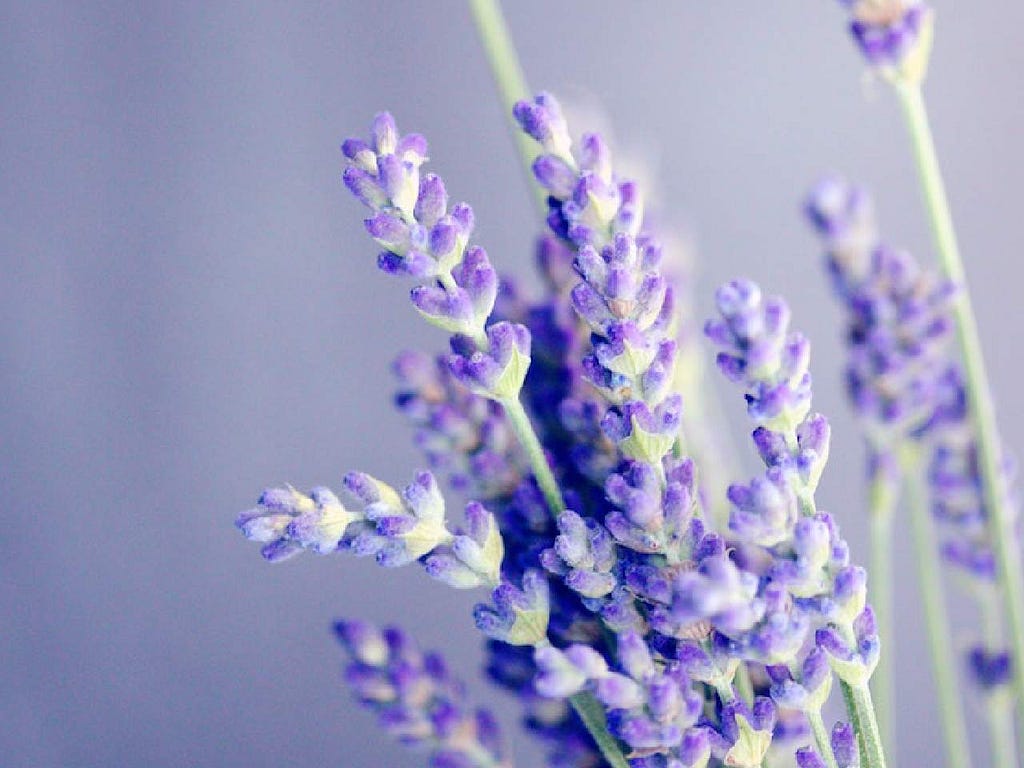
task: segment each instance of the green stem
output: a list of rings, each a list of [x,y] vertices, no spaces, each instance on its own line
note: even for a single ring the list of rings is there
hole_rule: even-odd
[[[529,98],[530,94],[520,63],[498,0],[470,0],[470,6],[479,38],[483,47],[496,85],[500,93],[504,110],[507,116],[511,117],[513,105],[520,100]],[[531,169],[537,154],[532,141],[518,127],[514,122],[510,120],[510,127],[528,177],[528,185],[541,206],[542,210],[546,210],[546,195],[538,185],[534,184]]]
[[[551,513],[556,518],[566,507],[555,478],[548,463],[541,443],[520,400],[516,398],[501,401],[507,416],[520,444],[527,456],[529,463]],[[570,702],[605,759],[614,768],[628,768],[628,764],[621,752],[615,739],[608,731],[603,707],[590,692],[582,692],[570,697]]]
[[[894,750],[893,694],[894,688],[892,669],[895,634],[893,630],[894,603],[893,558],[893,513],[899,497],[900,478],[894,470],[895,456],[880,453],[872,458],[872,477],[870,493],[870,553],[871,557],[870,600],[874,609],[883,651],[870,681],[877,703],[877,713],[884,743]]]
[[[534,430],[527,414],[519,398],[500,400],[507,417],[520,445],[525,453],[533,474],[544,497],[546,503],[553,516],[557,517],[566,507],[563,497],[546,457],[543,447]]]
[[[830,736],[824,723],[821,711],[820,709],[814,709],[806,713],[819,753],[825,761],[827,768],[838,768],[838,764],[832,749]]]
[[[923,492],[918,449],[907,448],[902,452],[901,459],[906,479],[909,513],[914,533],[913,537],[928,638],[944,739],[947,765],[951,768],[969,768],[971,764],[968,735],[961,707],[956,672],[955,655],[950,638],[951,626],[946,606],[932,520],[926,497]]]
[[[1008,696],[997,693],[989,695],[986,704],[986,712],[989,729],[991,754],[989,763],[994,766],[1017,766],[1018,762],[1015,733],[1014,734],[1013,705]]]
[[[931,226],[944,273],[959,289],[954,309],[958,340],[963,359],[968,402],[977,440],[984,499],[988,513],[990,533],[996,557],[1010,633],[1018,715],[1024,732],[1024,572],[1014,528],[1014,516],[1003,490],[999,439],[982,347],[950,210],[920,84],[897,80],[894,84],[906,118]]]
[[[886,764],[883,747],[870,691],[866,683],[852,685],[841,682],[844,697],[852,723],[857,733],[861,756],[862,768],[885,768]]]
[[[595,742],[602,755],[612,768],[629,768],[628,763],[622,754],[615,739],[609,734],[603,706],[590,693],[582,692],[570,697],[571,704]]]
[[[754,694],[752,681],[750,675],[749,669],[746,663],[741,663],[738,667],[735,675],[734,682],[735,687],[738,694],[745,704],[751,706],[754,701]]]
[[[844,681],[840,681],[840,686],[850,722],[856,735],[861,766],[865,768],[869,765],[868,760],[868,756],[860,712],[854,699],[852,687]]]
[[[990,763],[994,765],[1018,765],[1016,736],[1014,730],[1013,693],[1003,685],[985,693],[985,707],[990,739],[991,757]],[[1000,607],[999,596],[996,589],[984,590],[979,596],[982,622],[984,628],[983,639],[987,650],[1001,648],[1003,641],[1003,623],[999,615]]]

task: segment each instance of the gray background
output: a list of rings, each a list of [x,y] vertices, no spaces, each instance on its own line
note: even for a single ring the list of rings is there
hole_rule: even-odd
[[[479,238],[502,269],[526,275],[536,219],[463,3],[33,2],[0,6],[0,402],[0,474],[4,515],[0,538],[0,762],[5,766],[420,765],[421,761],[376,734],[369,715],[353,707],[338,681],[340,655],[326,629],[335,615],[402,620],[427,646],[446,647],[461,673],[475,677],[480,657],[468,614],[475,595],[451,592],[414,570],[383,573],[369,562],[308,557],[272,568],[231,528],[232,517],[270,483],[337,483],[345,469],[359,467],[399,484],[421,463],[389,401],[388,363],[400,347],[441,348],[443,337],[416,319],[401,285],[376,273],[358,208],[339,184],[339,139],[364,132],[374,111],[391,107],[405,128],[424,132],[452,193],[476,205]],[[827,295],[816,245],[799,218],[798,201],[818,172],[835,167],[874,185],[889,238],[932,258],[904,134],[892,96],[881,85],[866,85],[834,2],[546,3],[510,2],[509,16],[531,83],[606,110],[621,146],[637,151],[655,169],[665,218],[690,233],[699,250],[702,310],[718,282],[745,273],[786,294],[816,346],[817,403],[836,423],[834,457],[819,499],[843,520],[859,560],[866,560],[860,449],[839,389],[838,314]],[[1005,434],[1017,450],[1024,415],[1010,397],[1021,371],[1015,335],[1022,322],[1019,191],[1024,185],[1021,5],[939,2],[939,38],[928,93],[973,285]],[[901,681],[899,765],[938,765],[940,746],[909,560],[901,545],[897,663]],[[479,684],[510,728],[516,706]],[[517,732],[513,740],[524,767],[536,753]],[[737,436],[744,427],[736,399],[728,400]]]

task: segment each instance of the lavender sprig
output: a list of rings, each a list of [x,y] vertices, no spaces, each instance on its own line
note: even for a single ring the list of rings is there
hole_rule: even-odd
[[[344,678],[362,705],[376,712],[383,729],[406,746],[428,750],[430,768],[511,768],[512,764],[506,752],[498,723],[489,710],[469,708],[464,685],[451,675],[443,658],[433,653],[423,654],[407,635],[398,628],[391,627],[381,630],[364,621],[338,621],[334,631],[352,660],[345,669]]]
[[[519,397],[530,362],[531,335],[524,325],[506,322],[489,323],[497,295],[498,279],[483,248],[467,246],[474,222],[471,207],[461,202],[448,211],[447,193],[441,178],[433,174],[420,175],[420,167],[426,159],[426,141],[416,133],[399,138],[393,118],[385,112],[375,117],[370,144],[358,139],[347,139],[342,148],[349,164],[344,173],[345,184],[355,196],[375,213],[365,221],[368,233],[384,247],[377,264],[385,273],[409,275],[420,282],[409,295],[415,307],[426,320],[453,334],[448,363],[457,379],[472,391],[500,402],[554,515],[565,507],[559,487]]]
[[[841,681],[853,721],[858,725],[861,754],[867,768],[886,765],[868,684],[879,657],[879,644],[872,610],[866,600],[866,572],[849,562],[849,550],[831,516],[816,509],[815,492],[828,456],[829,428],[825,417],[812,413],[808,339],[789,330],[789,309],[780,298],[763,299],[759,287],[748,281],[734,281],[723,286],[716,295],[720,319],[707,323],[706,335],[722,348],[717,361],[725,376],[743,386],[748,414],[757,426],[752,437],[766,468],[765,477],[729,489],[734,508],[729,528],[747,550],[741,556],[760,577],[756,594],[745,604],[734,591],[734,607],[711,623],[732,640],[746,657],[753,656],[772,666],[793,667],[811,630],[816,644]],[[693,579],[679,578],[677,611],[700,604],[701,590]],[[811,722],[820,717],[820,703],[815,696],[802,698]],[[727,574],[732,567],[719,558],[717,567]],[[814,676],[804,669],[804,687]],[[789,707],[801,699],[785,696]],[[775,691],[777,696],[786,692],[786,686]],[[822,729],[813,728],[820,742]],[[821,753],[829,748],[819,743]]]
[[[956,288],[923,270],[909,254],[895,252],[879,242],[867,192],[834,177],[818,184],[808,206],[811,219],[825,240],[838,293],[851,312],[851,369],[861,360],[877,360],[880,364],[859,377],[869,389],[914,394],[914,408],[863,409],[863,399],[854,399],[875,453],[904,454],[907,478],[916,497],[920,481],[916,458],[929,452],[928,503],[942,536],[942,560],[967,577],[971,594],[977,599],[987,635],[968,652],[968,669],[989,697],[988,715],[994,732],[1004,732],[1007,725],[996,725],[1011,716],[997,689],[1010,683],[1012,667],[1001,637],[994,555],[987,531],[987,514],[961,374],[946,349],[952,326],[951,310]],[[960,694],[949,664],[949,625],[933,550],[931,525],[915,503],[910,512],[915,525],[923,593],[948,749],[953,765],[970,765],[968,742],[960,707]],[[1004,477],[1003,493],[1008,495],[1008,481]]]

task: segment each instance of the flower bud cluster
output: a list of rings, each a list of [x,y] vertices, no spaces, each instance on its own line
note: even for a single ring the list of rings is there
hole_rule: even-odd
[[[983,612],[992,612],[997,569],[988,530],[976,445],[970,423],[962,374],[952,358],[948,342],[952,332],[952,304],[957,288],[921,267],[910,254],[890,248],[880,241],[872,203],[866,190],[832,176],[817,184],[807,202],[808,217],[825,244],[827,263],[836,294],[848,313],[848,393],[865,431],[872,456],[871,472],[887,471],[886,464],[902,445],[916,440],[930,451],[928,485],[931,507],[940,532],[942,558],[970,579],[971,589]],[[989,637],[969,648],[968,665],[979,685],[992,690],[1010,680],[1010,657],[997,638]],[[1007,466],[1004,491],[1009,494],[1011,483]],[[995,616],[986,624],[999,624]]]
[[[681,620],[707,619],[714,631],[728,638],[739,657],[764,662],[774,680],[770,694],[779,706],[817,712],[826,698],[825,663],[848,685],[864,685],[878,663],[879,645],[873,614],[866,602],[866,573],[850,563],[849,549],[831,516],[816,509],[814,495],[829,453],[829,426],[823,416],[811,413],[810,349],[805,337],[789,330],[789,309],[780,298],[763,298],[758,285],[748,281],[734,281],[723,286],[716,295],[720,318],[707,323],[706,333],[721,349],[717,362],[725,376],[743,387],[749,415],[757,426],[752,439],[765,466],[765,474],[745,485],[733,485],[727,493],[733,508],[728,523],[739,549],[732,557],[710,550],[694,569],[676,579],[673,612]]]
[[[408,636],[399,629],[391,627],[382,630],[362,621],[340,621],[335,624],[336,635],[351,659],[344,672],[345,680],[363,706],[376,712],[383,730],[408,746],[429,750],[431,768],[509,768],[511,763],[507,756],[500,728],[494,716],[486,709],[471,709],[466,699],[465,686],[452,676],[443,658],[435,653],[422,653]]]
[[[644,638],[636,632],[627,632],[618,636],[617,665],[622,671],[611,671],[605,658],[591,647],[576,644],[562,651],[550,646],[537,649],[535,658],[540,671],[536,684],[539,693],[554,698],[565,698],[587,688],[607,708],[609,730],[630,748],[632,757],[672,754],[674,762],[669,764],[684,767],[705,765],[711,750],[711,728],[697,727],[705,700],[694,689],[681,664],[677,662],[667,664],[655,659]]]
[[[284,560],[306,549],[326,555],[344,548],[359,556],[372,555],[384,567],[397,567],[419,560],[423,561],[429,574],[459,589],[498,584],[504,552],[504,542],[493,515],[475,501],[466,507],[467,529],[453,534],[447,527],[444,500],[431,473],[421,471],[401,493],[390,486],[364,473],[351,472],[344,479],[344,488],[360,505],[359,509],[346,508],[335,494],[326,488],[317,487],[307,495],[289,487],[268,489],[260,496],[256,507],[240,514],[235,524],[246,537],[263,545],[262,554],[270,561]]]
[[[449,359],[454,375],[472,391],[499,400],[517,397],[530,363],[530,334],[524,326],[504,322],[488,325],[497,297],[499,279],[483,248],[468,245],[475,221],[471,207],[461,202],[448,210],[448,194],[440,176],[419,170],[427,158],[427,141],[417,133],[400,137],[392,115],[383,112],[374,119],[371,142],[348,138],[341,147],[347,161],[343,179],[349,190],[374,213],[364,222],[368,233],[385,249],[378,258],[378,266],[387,273],[409,275],[419,282],[409,295],[416,309],[426,320],[452,334],[453,353]]]
[[[838,177],[829,177],[816,184],[807,201],[807,216],[826,248],[826,262],[836,296],[847,311],[846,337],[848,346],[846,375],[847,391],[871,443],[882,445],[923,433],[939,418],[949,396],[947,377],[950,367],[948,347],[953,328],[951,305],[957,289],[921,267],[909,253],[889,247],[879,240],[872,203],[866,191]]]
[[[550,94],[542,94],[532,101],[518,103],[513,111],[523,130],[540,144],[543,151],[533,165],[534,175],[549,194],[549,227],[575,251],[574,267],[580,279],[571,292],[573,306],[592,332],[592,349],[583,361],[584,375],[611,404],[602,420],[603,430],[626,458],[652,465],[660,476],[663,472],[661,462],[677,441],[680,425],[681,400],[671,392],[677,347],[672,337],[675,319],[672,289],[660,269],[661,245],[641,233],[644,209],[637,184],[615,177],[610,150],[600,135],[586,134],[575,152],[559,104]]]
[[[861,53],[869,65],[887,74],[892,73],[917,80],[923,77],[931,45],[932,23],[932,9],[922,0],[840,0],[850,13],[850,32]]]

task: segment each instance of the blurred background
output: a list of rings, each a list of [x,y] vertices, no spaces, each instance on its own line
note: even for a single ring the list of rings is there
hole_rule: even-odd
[[[308,556],[272,568],[231,524],[267,484],[338,484],[346,469],[361,468],[398,485],[422,464],[391,401],[390,361],[401,347],[441,350],[444,336],[416,318],[400,283],[378,274],[359,208],[340,185],[340,139],[366,133],[373,113],[389,107],[403,128],[429,136],[433,166],[477,212],[477,238],[501,270],[528,277],[538,221],[466,7],[462,2],[0,2],[0,483],[4,504],[0,543],[0,759],[4,766],[418,766],[423,760],[381,737],[339,683],[341,655],[328,630],[335,616],[401,621],[427,647],[445,649],[460,674],[476,680],[482,654],[468,611],[478,595],[452,592],[415,569],[384,573],[369,561]],[[707,313],[716,284],[745,274],[786,295],[815,347],[816,405],[834,420],[834,455],[818,499],[841,519],[859,561],[867,560],[861,449],[840,388],[839,314],[828,293],[818,246],[801,219],[799,201],[822,170],[837,169],[874,187],[886,238],[933,259],[898,106],[883,85],[865,80],[836,2],[708,3],[558,3],[518,0],[506,10],[529,80],[613,126],[616,145],[652,171],[662,218],[694,243],[700,315]],[[1016,335],[1023,322],[1020,193],[1024,185],[1021,4],[936,1],[938,34],[928,94],[1008,442],[1020,452],[1024,413],[1011,397],[1023,370]],[[909,549],[900,535],[896,659],[900,679],[898,765],[940,765],[940,747]],[[477,681],[473,690],[497,709],[524,767],[540,754],[516,728],[516,703]],[[735,390],[725,389],[733,434],[742,442],[745,427]],[[956,606],[965,628],[974,616]]]

